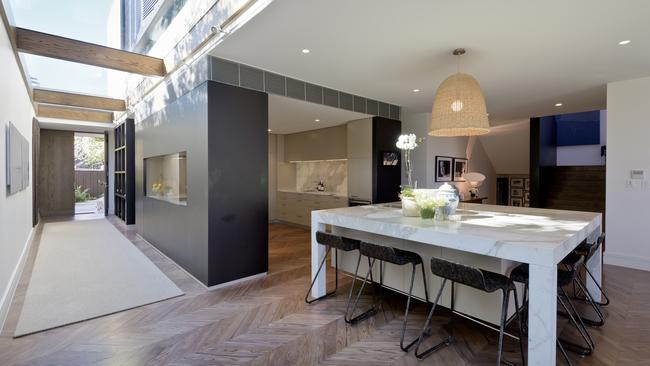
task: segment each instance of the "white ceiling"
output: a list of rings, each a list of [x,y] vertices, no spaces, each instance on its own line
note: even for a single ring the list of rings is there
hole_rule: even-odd
[[[276,95],[269,93],[269,127],[272,133],[281,134],[293,133],[335,126],[345,123],[349,121],[368,117],[369,115],[345,110]],[[319,122],[314,121],[318,118]]]
[[[94,133],[102,133],[105,131],[111,131],[115,126],[104,123],[79,121],[59,119],[49,118],[37,117],[41,129],[67,130],[70,131]]]
[[[267,8],[219,45],[211,54],[310,82],[406,107],[409,112],[429,112],[437,87],[447,76],[456,71],[456,61],[450,53],[455,47],[465,47],[468,51],[462,62],[462,70],[475,76],[485,92],[490,120],[495,121],[604,108],[607,82],[650,76],[650,0],[540,0],[532,1],[510,0],[488,1],[460,0],[412,0],[403,2],[368,0],[275,0]],[[619,47],[618,42],[627,39],[633,41],[628,45]],[[312,50],[308,55],[300,52],[304,47]],[[565,105],[559,109],[553,105],[560,101]],[[413,88],[421,89],[419,93],[412,93]]]

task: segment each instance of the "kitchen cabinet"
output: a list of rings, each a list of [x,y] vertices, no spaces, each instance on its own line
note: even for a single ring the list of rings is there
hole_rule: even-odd
[[[311,222],[311,211],[343,207],[347,207],[347,197],[331,195],[317,194],[297,192],[286,192],[278,191],[278,217],[280,220],[301,225],[310,226]]]
[[[329,160],[340,159],[345,159],[347,155],[347,127],[344,125],[335,127],[285,135],[284,140],[284,159],[289,162],[294,161]]]

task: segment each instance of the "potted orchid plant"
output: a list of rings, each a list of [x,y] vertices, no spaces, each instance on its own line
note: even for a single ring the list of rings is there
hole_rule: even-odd
[[[405,169],[408,185],[401,186],[400,197],[402,204],[402,211],[405,216],[419,216],[419,209],[415,201],[414,190],[418,183],[413,184],[412,175],[412,168],[411,155],[413,151],[418,146],[418,142],[422,142],[423,138],[419,138],[414,134],[405,134],[400,135],[396,143],[396,147],[402,151],[405,163]]]

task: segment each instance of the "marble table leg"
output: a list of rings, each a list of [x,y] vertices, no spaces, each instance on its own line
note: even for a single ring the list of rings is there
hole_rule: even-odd
[[[318,244],[316,240],[316,231],[326,231],[326,225],[318,222],[312,214],[311,233],[311,276],[312,281],[316,275],[320,264],[323,258],[326,254],[326,247]],[[325,295],[326,291],[326,275],[328,266],[326,263],[322,268],[320,273],[312,288],[312,297],[319,297]]]
[[[529,267],[529,286],[528,353],[528,364],[532,366],[536,365],[543,366],[556,365],[556,332],[557,316],[556,312],[557,306],[557,270],[555,265],[551,266],[531,265]]]
[[[591,274],[602,286],[602,245],[598,250],[586,264]],[[598,302],[602,302],[602,296],[601,292],[596,284],[592,278],[587,273],[586,275],[587,283],[586,281],[587,288],[593,299]],[[596,230],[590,235],[589,240],[591,242],[595,242],[600,234],[600,230]]]

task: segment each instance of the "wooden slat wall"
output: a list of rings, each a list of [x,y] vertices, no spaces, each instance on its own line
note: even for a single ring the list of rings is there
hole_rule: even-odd
[[[41,130],[40,147],[39,176],[39,196],[40,212],[41,216],[74,215],[74,132],[70,131],[46,130]]]
[[[113,122],[113,113],[111,112],[97,111],[85,109],[64,107],[45,105],[38,105],[38,117],[44,117],[85,121],[111,123]]]
[[[48,57],[113,69],[128,72],[152,76],[164,76],[166,72],[163,60],[156,58],[98,45],[27,29],[15,27],[16,46],[18,51]]]
[[[84,95],[62,92],[39,89],[33,89],[33,102],[62,105],[77,107],[96,109],[114,111],[124,111],[126,107],[124,100],[102,97]]]
[[[104,193],[104,186],[98,182],[105,180],[105,170],[75,170],[75,186],[82,186],[81,191],[88,189],[89,194],[94,197],[101,197]]]

